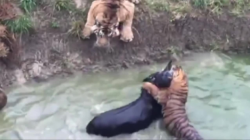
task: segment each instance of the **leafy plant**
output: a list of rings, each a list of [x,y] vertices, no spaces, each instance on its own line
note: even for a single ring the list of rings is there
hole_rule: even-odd
[[[56,0],[55,5],[55,9],[59,11],[63,10],[70,11],[74,10],[74,6],[72,2],[73,1],[67,0]]]
[[[11,32],[23,34],[24,33],[29,33],[29,31],[33,28],[33,24],[30,18],[30,17],[23,15],[25,16],[22,16],[16,19],[12,20],[8,20],[5,22],[4,23],[10,30]]]
[[[59,28],[60,27],[58,23],[56,22],[51,22],[51,27],[54,28]]]
[[[83,21],[79,20],[80,21],[76,21],[72,23],[72,27],[71,28],[68,32],[70,34],[79,37],[77,38],[81,38],[82,32]]]
[[[193,5],[196,7],[200,8],[204,8],[208,6],[208,4],[209,0],[192,0]]]
[[[27,13],[31,12],[34,8],[35,10],[36,5],[37,7],[38,0],[21,0],[20,7]]]

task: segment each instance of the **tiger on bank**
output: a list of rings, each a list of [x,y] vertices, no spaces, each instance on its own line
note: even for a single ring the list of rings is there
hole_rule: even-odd
[[[135,8],[135,4],[139,4],[140,0],[94,0],[92,3],[88,12],[87,19],[84,28],[82,32],[83,36],[83,38],[89,38],[92,33],[95,33],[97,38],[95,44],[97,46],[104,46],[109,45],[109,39],[113,37],[116,37],[120,35],[120,40],[124,41],[125,42],[130,42],[132,41],[134,37],[132,29],[133,20]],[[120,28],[119,30],[119,26],[121,26]]]

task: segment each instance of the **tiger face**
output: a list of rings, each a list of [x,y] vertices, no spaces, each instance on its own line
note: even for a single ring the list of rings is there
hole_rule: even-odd
[[[96,37],[103,41],[98,43],[98,39],[95,44],[106,45],[110,44],[109,43],[109,38],[120,36],[120,40],[124,41],[125,42],[130,42],[133,40],[134,36],[132,30],[132,25],[134,17],[135,7],[135,3],[139,3],[139,0],[93,0],[89,9],[87,18],[86,22],[82,31],[82,35],[83,39],[89,39],[91,34],[93,33],[97,36]],[[106,44],[102,43],[104,42],[106,42]]]
[[[180,93],[186,96],[187,96],[188,92],[188,82],[187,77],[181,66],[169,64],[172,65],[167,67],[170,67],[169,70],[164,70],[160,72],[155,73],[151,75],[150,80],[144,81],[146,82],[142,85],[147,89],[148,89],[149,93],[153,95],[153,96],[159,103],[164,104],[169,100],[167,99],[169,96],[170,95],[178,94]]]
[[[120,35],[118,27],[119,25],[119,20],[117,14],[117,7],[111,7],[115,5],[106,4],[107,7],[105,7],[109,9],[107,10],[106,10],[102,13],[97,14],[95,21],[95,24],[91,27],[91,31],[96,34],[97,39],[95,45],[100,46],[109,46],[110,42],[110,38],[115,37]]]
[[[114,37],[119,36],[120,33],[118,28],[119,24],[119,22],[113,23],[104,23],[106,22],[96,20],[95,23],[95,25],[91,27],[91,31],[96,34],[97,37],[105,37],[103,36],[110,37]]]
[[[96,36],[96,39],[95,46],[100,47],[100,46],[104,46],[109,47],[110,45],[110,38],[115,37],[119,35],[119,31],[117,27],[116,28],[116,24],[114,25],[108,26],[104,26],[98,22],[96,20],[96,24],[91,28],[92,32],[94,32]]]
[[[184,85],[187,86],[187,77],[184,71],[181,66],[175,65],[174,64],[171,68],[171,70],[170,70],[173,74],[173,79],[171,83],[173,83],[173,85],[179,85],[184,88]],[[174,88],[173,86],[172,88]]]

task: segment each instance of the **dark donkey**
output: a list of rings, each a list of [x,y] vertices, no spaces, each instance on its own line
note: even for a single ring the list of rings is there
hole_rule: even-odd
[[[130,134],[146,128],[154,121],[162,117],[162,111],[161,113],[162,108],[160,104],[158,104],[156,100],[151,96],[145,88],[141,88],[141,93],[139,98],[125,106],[105,112],[95,117],[89,123],[86,128],[87,133],[90,134],[100,135],[106,137],[110,137],[115,136],[121,134]],[[155,72],[143,80],[143,82],[149,82],[160,87],[169,87],[171,82],[172,74],[168,71],[171,67],[171,60],[165,69],[159,72]]]

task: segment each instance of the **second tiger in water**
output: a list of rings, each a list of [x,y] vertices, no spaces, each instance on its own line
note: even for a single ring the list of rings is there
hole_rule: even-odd
[[[173,65],[170,72],[174,73],[173,74],[172,80],[169,88],[159,88],[155,85],[149,82],[145,83],[143,87],[148,90],[148,94],[149,92],[162,106],[162,110],[164,122],[168,131],[178,139],[181,140],[203,140],[203,139],[196,129],[191,125],[186,113],[185,105],[187,101],[188,93],[188,80],[187,76],[184,71],[180,66],[174,65]]]

